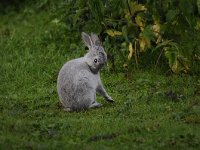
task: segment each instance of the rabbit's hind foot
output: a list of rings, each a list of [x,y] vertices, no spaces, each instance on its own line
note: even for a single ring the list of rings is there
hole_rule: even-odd
[[[94,103],[93,103],[88,107],[91,108],[98,108],[102,106],[103,105],[97,102]]]
[[[68,112],[72,112],[72,109],[67,107],[63,109],[65,110],[64,111]]]

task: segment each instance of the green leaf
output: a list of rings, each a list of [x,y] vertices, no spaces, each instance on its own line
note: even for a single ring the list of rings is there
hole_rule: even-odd
[[[171,68],[177,64],[177,55],[178,57],[176,50],[171,47],[165,47],[164,50],[166,58],[168,59],[170,68]]]
[[[130,6],[129,6],[131,10],[131,11],[133,14],[139,12],[146,11],[147,9],[144,5],[140,4],[138,4],[138,3],[134,1],[135,2],[130,2]]]
[[[127,26],[123,26],[122,28],[122,32],[124,39],[125,37],[126,42],[129,42],[127,30]]]
[[[129,43],[129,51],[128,60],[130,60],[132,58],[134,51],[132,44],[133,43]]]
[[[200,14],[200,0],[197,0],[197,4],[198,10],[199,16]]]
[[[109,36],[114,37],[114,36],[118,36],[122,35],[122,32],[111,29],[107,29],[109,30],[106,30],[106,32]]]
[[[144,29],[143,33],[142,31],[142,36],[149,40],[154,41],[155,40],[154,36],[154,32],[152,31],[152,27],[150,26],[146,26]]]
[[[164,50],[165,55],[169,62],[169,66],[174,73],[180,73],[178,72],[183,71],[187,72],[185,71],[189,70],[188,61],[180,52],[180,49],[176,47],[165,47]]]
[[[192,2],[193,3],[191,0],[181,0],[179,4],[179,7],[180,9],[183,13],[183,15],[188,16],[191,14],[192,14],[193,10],[194,10],[193,6]]]
[[[177,10],[169,10],[166,15],[166,19],[168,23],[169,22],[174,21],[179,13],[179,10],[175,9]]]
[[[166,40],[160,43],[154,48],[152,49],[152,53],[153,52],[160,48],[165,47],[172,46],[177,47],[177,43],[176,43],[171,40]]]

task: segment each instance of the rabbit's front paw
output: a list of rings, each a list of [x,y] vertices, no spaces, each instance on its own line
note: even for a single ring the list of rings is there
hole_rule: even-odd
[[[109,95],[107,98],[106,96],[106,101],[110,102],[114,102],[114,101]]]

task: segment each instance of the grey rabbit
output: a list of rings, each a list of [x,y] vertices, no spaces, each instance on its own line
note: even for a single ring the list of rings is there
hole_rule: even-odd
[[[105,64],[107,60],[107,54],[106,54],[98,36],[94,33],[91,33],[91,36],[83,32],[82,32],[81,36],[84,43],[89,49],[89,50],[85,55],[84,57],[79,58],[71,60],[65,63],[61,69],[58,76],[57,83],[57,89],[59,98],[66,111],[78,111],[90,108],[94,108],[102,106],[101,105],[101,104],[96,101],[96,92],[103,96],[106,100],[110,102],[114,102],[112,98],[108,95],[102,84],[100,77],[99,71]]]

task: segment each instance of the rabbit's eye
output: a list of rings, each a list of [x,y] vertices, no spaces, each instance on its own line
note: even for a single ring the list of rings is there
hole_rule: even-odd
[[[94,62],[97,63],[97,59],[94,59]]]

